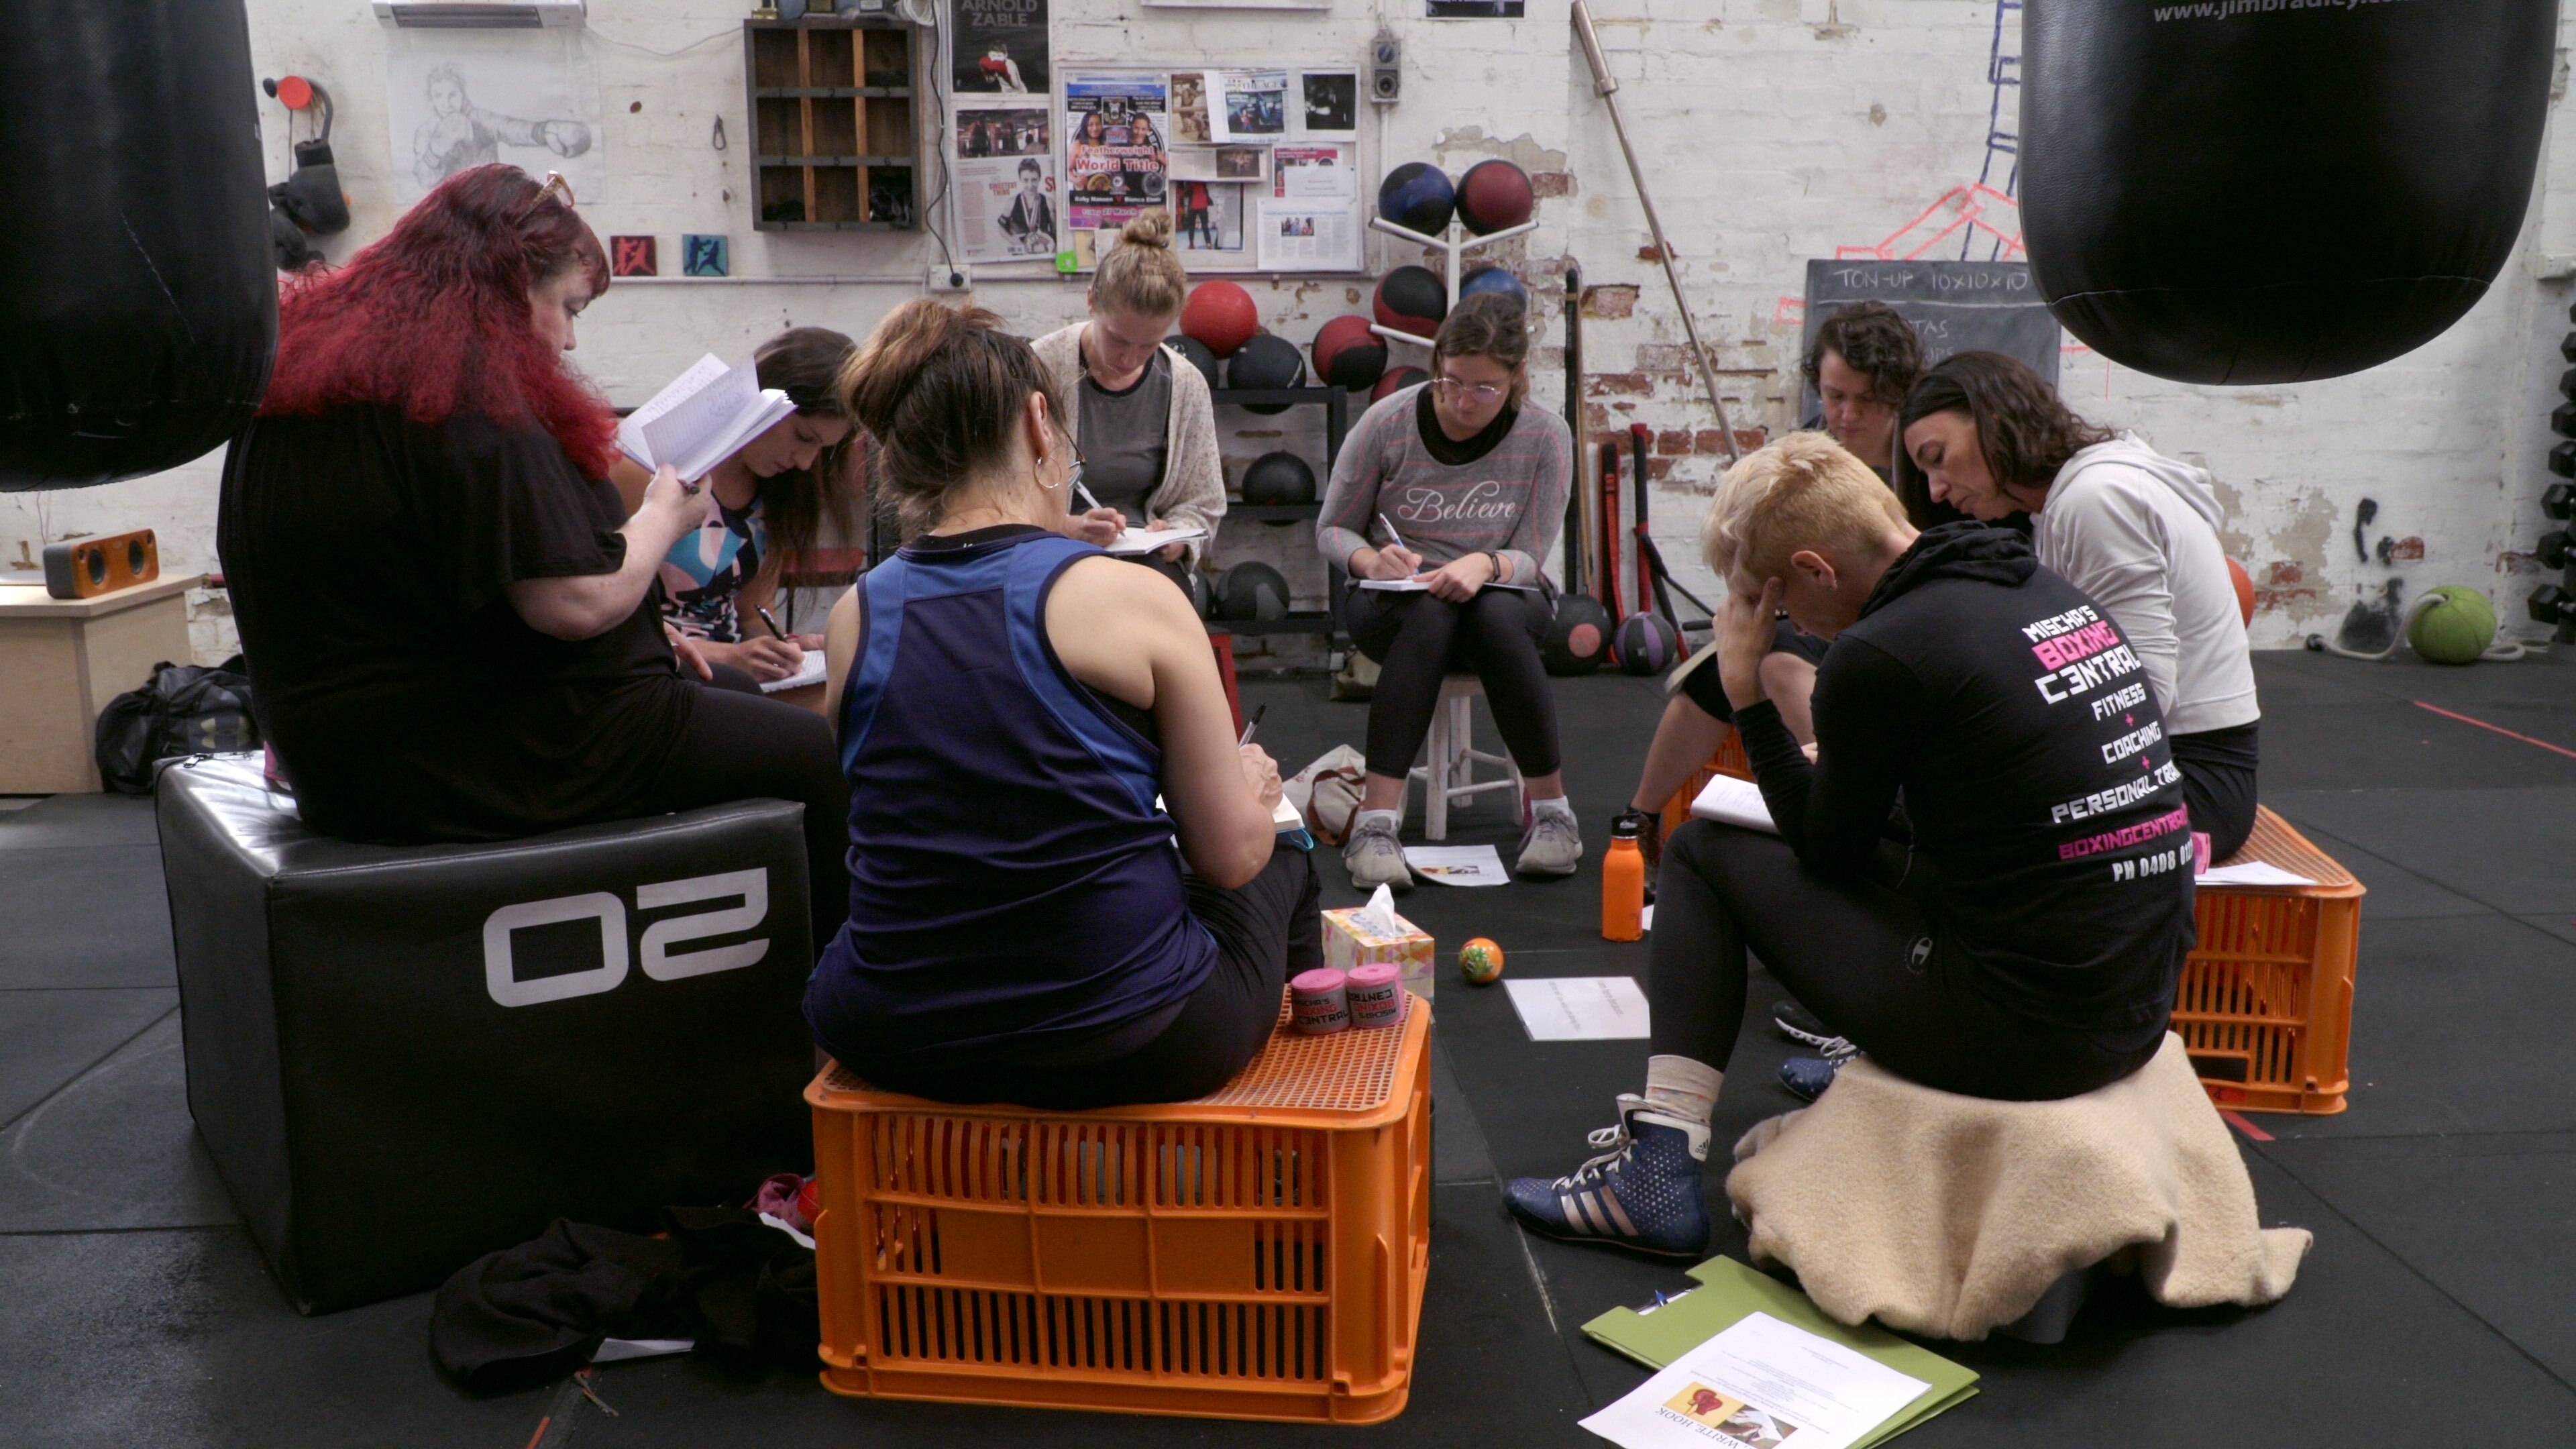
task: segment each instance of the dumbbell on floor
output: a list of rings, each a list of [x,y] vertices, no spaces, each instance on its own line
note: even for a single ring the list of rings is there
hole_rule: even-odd
[[[2527,611],[2534,622],[2545,624],[2576,622],[2576,596],[2556,585],[2542,585],[2534,590],[2527,600]]]
[[[2568,529],[2548,531],[2539,537],[2536,549],[2536,556],[2545,568],[2554,570],[2563,569],[2576,562],[2576,537]]]

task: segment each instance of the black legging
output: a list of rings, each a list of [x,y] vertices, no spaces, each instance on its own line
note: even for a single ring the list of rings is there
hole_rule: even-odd
[[[2240,726],[2169,737],[2170,756],[2182,776],[2185,804],[2193,830],[2212,836],[2212,861],[2222,861],[2235,854],[2249,836],[2255,819],[2258,753],[2256,722]]]
[[[648,812],[677,811],[752,798],[775,798],[803,803],[815,953],[819,954],[847,917],[849,889],[844,856],[848,846],[848,787],[840,767],[833,730],[818,714],[759,695],[755,686],[750,693],[722,687],[701,688],[687,728],[661,774],[634,808]]]
[[[2076,1033],[2000,1009],[1950,970],[1929,913],[1905,887],[1903,847],[1887,843],[1871,880],[1829,884],[1804,870],[1788,843],[1768,833],[1696,820],[1679,828],[1665,845],[1650,950],[1649,998],[1653,1052],[1689,1057],[1723,1070],[1738,1035],[1747,998],[1748,946],[1803,1005],[1890,1070],[1916,1083],[1955,1093],[2002,1100],[2047,1100],[2086,1093],[2133,1073],[2159,1049],[2166,1025],[2163,1013],[2116,1030]]]
[[[853,1063],[873,1084],[937,1100],[967,1104],[996,1101],[1052,1110],[1191,1100],[1221,1088],[1261,1049],[1276,1024],[1287,979],[1324,964],[1320,939],[1319,882],[1308,851],[1281,842],[1260,874],[1237,890],[1222,890],[1192,875],[1185,882],[1191,914],[1213,935],[1218,955],[1212,971],[1161,1031],[1139,1047],[1109,1060],[1036,1065],[1001,1054],[972,1068],[918,1076],[875,1062]]]
[[[1482,682],[1492,716],[1510,754],[1524,776],[1552,775],[1561,765],[1553,695],[1538,652],[1552,617],[1541,593],[1511,589],[1484,588],[1462,605],[1421,593],[1364,590],[1353,583],[1346,598],[1343,621],[1359,650],[1382,667],[1371,698],[1366,745],[1368,772],[1400,779],[1406,776],[1430,729],[1444,675],[1456,670],[1473,671]]]

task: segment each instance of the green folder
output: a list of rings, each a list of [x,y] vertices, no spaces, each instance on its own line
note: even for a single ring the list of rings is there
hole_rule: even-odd
[[[1977,1373],[1872,1324],[1851,1328],[1831,1319],[1804,1294],[1733,1259],[1718,1256],[1688,1271],[1699,1285],[1644,1311],[1616,1307],[1583,1325],[1588,1336],[1650,1368],[1658,1370],[1756,1311],[1850,1348],[1886,1366],[1930,1385],[1926,1391],[1878,1428],[1855,1443],[1852,1449],[1871,1449],[1977,1394]]]

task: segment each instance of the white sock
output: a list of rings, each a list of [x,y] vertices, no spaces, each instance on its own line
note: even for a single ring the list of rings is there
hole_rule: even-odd
[[[1575,817],[1567,797],[1560,796],[1531,800],[1533,818],[1539,815],[1552,815],[1562,819],[1569,824],[1575,823]]]
[[[1676,1055],[1650,1055],[1644,1099],[1665,1113],[1692,1123],[1704,1125],[1710,1121],[1722,1082],[1722,1072],[1695,1059]]]
[[[1362,809],[1356,813],[1353,829],[1355,835],[1362,826],[1373,823],[1382,823],[1390,833],[1400,833],[1401,812],[1393,810],[1376,810]]]

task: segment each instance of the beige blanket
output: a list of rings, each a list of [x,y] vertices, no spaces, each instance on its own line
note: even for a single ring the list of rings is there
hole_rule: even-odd
[[[1753,1261],[1790,1266],[1811,1298],[1833,1317],[1854,1326],[1874,1316],[1891,1328],[1970,1341],[2026,1315],[2057,1278],[2124,1252],[2156,1301],[2175,1307],[2270,1304],[2288,1291],[2313,1238],[2306,1229],[2261,1229],[2250,1178],[2227,1130],[2196,1079],[2179,1038],[2169,1034],[2157,1057],[2130,1078],[2084,1096],[2054,1102],[2010,1103],[1953,1095],[1906,1082],[1863,1058],[1849,1063],[1815,1106],[1758,1123],[1737,1145],[1726,1191],[1750,1229]]]

